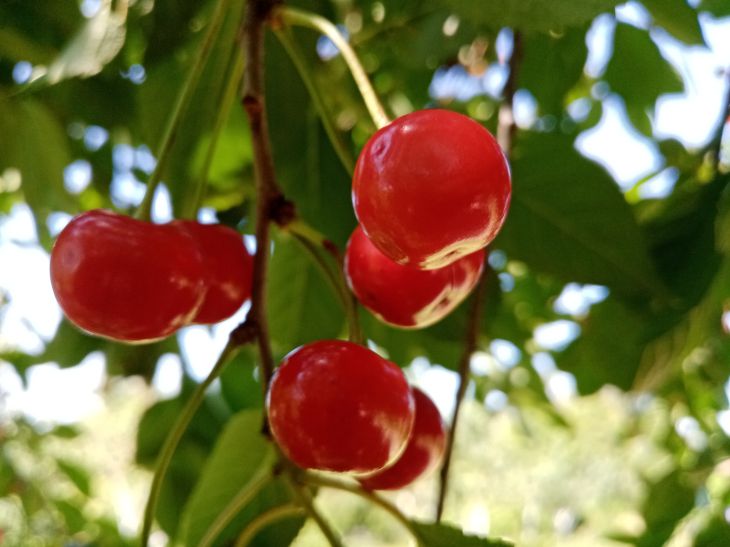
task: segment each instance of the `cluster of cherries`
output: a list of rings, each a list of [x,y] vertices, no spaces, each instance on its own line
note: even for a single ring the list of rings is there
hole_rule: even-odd
[[[403,328],[420,328],[436,323],[462,302],[478,282],[484,266],[486,246],[494,239],[506,218],[511,192],[509,168],[499,145],[487,130],[466,116],[443,110],[425,110],[401,117],[377,132],[368,142],[359,156],[353,179],[353,203],[359,223],[347,245],[344,268],[349,285],[361,303],[384,322]],[[400,368],[369,349],[349,342],[332,340],[308,344],[288,354],[274,376],[267,401],[271,431],[287,457],[302,467],[353,474],[367,489],[398,489],[438,466],[445,449],[445,429],[435,404],[421,391],[410,388]]]
[[[59,235],[52,250],[50,264],[52,286],[57,300],[68,319],[82,329],[98,336],[130,343],[144,343],[159,340],[190,324],[210,324],[219,322],[233,315],[250,296],[253,260],[239,233],[225,226],[178,220],[160,225],[142,221],[106,210],[91,210],[72,219]]]
[[[425,110],[401,117],[375,133],[358,158],[353,181],[353,203],[359,224],[347,244],[344,267],[348,283],[362,304],[386,323],[406,329],[430,326],[453,310],[472,290],[482,274],[486,246],[494,239],[506,217],[511,191],[509,168],[498,144],[487,130],[466,116],[443,110]],[[57,299],[66,316],[81,329],[103,337],[133,343],[156,341],[191,323],[216,323],[234,314],[251,294],[252,258],[237,231],[222,226],[180,220],[158,225],[98,209],[76,216],[59,235],[51,255],[51,281]],[[400,368],[364,346],[340,340],[321,340],[299,347],[286,356],[273,377],[266,402],[272,434],[286,456],[302,468],[353,474],[368,489],[402,488],[438,465],[445,449],[445,430],[437,408],[425,394],[409,386]]]

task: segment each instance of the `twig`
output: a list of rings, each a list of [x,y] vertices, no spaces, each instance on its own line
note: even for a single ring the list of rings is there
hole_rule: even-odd
[[[409,519],[394,505],[379,495],[354,484],[349,484],[339,480],[311,473],[304,473],[303,480],[309,484],[315,486],[335,489],[351,493],[365,499],[382,508],[390,514],[404,526],[420,546],[422,541],[418,533]]]
[[[257,248],[253,268],[251,307],[247,318],[257,326],[257,340],[260,357],[261,384],[265,399],[274,368],[274,363],[269,339],[266,312],[266,290],[270,240],[270,222],[276,214],[275,205],[282,203],[283,197],[276,181],[267,120],[265,113],[264,72],[264,26],[275,4],[273,0],[246,0],[246,11],[240,34],[241,45],[246,60],[243,85],[241,92],[241,101],[248,117],[251,129],[257,201],[256,206],[256,224],[255,231]],[[266,430],[267,419],[264,415],[264,429]]]
[[[291,230],[292,235],[308,253],[322,273],[344,309],[348,325],[350,341],[360,344],[364,341],[361,330],[357,310],[357,304],[346,283],[343,270],[340,263],[332,264],[332,256],[328,261],[323,253],[328,251],[323,245],[319,245],[313,240],[296,230]],[[302,225],[299,221],[289,225]]]
[[[165,440],[159,456],[144,513],[142,530],[140,537],[140,543],[143,547],[147,545],[162,485],[174,453],[189,424],[203,400],[207,389],[220,374],[242,344],[244,340],[237,340],[232,332],[229,341],[211,371],[202,383],[198,385]]]
[[[390,120],[384,110],[371,83],[354,50],[335,25],[328,20],[316,14],[288,6],[280,8],[277,12],[277,16],[287,23],[311,28],[327,36],[337,47],[346,63],[361,94],[373,121],[378,129],[388,124]]]
[[[520,31],[514,31],[513,38],[513,46],[512,53],[509,64],[510,70],[509,75],[503,90],[503,101],[499,108],[498,119],[497,139],[505,155],[509,158],[511,154],[514,138],[517,128],[514,119],[513,107],[514,97],[516,90],[518,73],[523,57],[523,43]]]
[[[440,474],[440,485],[436,513],[436,520],[441,522],[447,492],[453,452],[460,413],[468,385],[471,357],[476,348],[479,328],[482,315],[487,284],[493,280],[490,266],[486,264],[484,273],[473,296],[463,350],[459,364],[459,383],[455,399],[454,413],[451,426],[448,434],[445,455]],[[497,140],[506,156],[510,157],[516,127],[513,114],[513,102],[516,89],[516,82],[520,64],[522,60],[522,38],[519,31],[514,31],[513,50],[510,62],[510,72],[503,91],[503,101],[498,114]]]
[[[267,526],[279,520],[302,515],[305,512],[303,508],[294,504],[285,504],[268,510],[260,514],[255,518],[251,520],[238,537],[234,547],[247,547],[251,540],[255,537],[257,533]]]
[[[484,297],[486,293],[486,280],[489,276],[485,270],[482,278],[478,284],[472,299],[463,352],[461,356],[458,369],[459,383],[455,399],[455,407],[451,426],[448,432],[444,459],[440,474],[440,486],[436,514],[436,520],[440,522],[443,514],[445,499],[448,488],[454,443],[461,409],[469,382],[470,360],[476,348],[479,328],[484,302]]]
[[[300,505],[305,508],[310,517],[314,520],[332,547],[344,547],[342,542],[329,524],[319,512],[315,506],[311,495],[306,486],[299,482],[290,469],[289,472],[284,475],[291,489],[294,496]]]
[[[244,486],[228,504],[217,516],[212,524],[208,528],[197,546],[202,547],[209,547],[216,539],[225,528],[234,518],[273,478],[271,471],[267,469],[266,472],[259,473],[248,482]]]
[[[145,195],[136,213],[137,218],[149,220],[151,215],[151,209],[155,192],[176,140],[181,124],[203,71],[224,20],[231,0],[220,0],[212,17],[203,41],[179,94],[177,100],[167,124],[157,157],[157,163],[147,183]]]

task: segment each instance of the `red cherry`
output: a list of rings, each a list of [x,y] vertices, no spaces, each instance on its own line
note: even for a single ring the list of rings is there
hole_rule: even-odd
[[[251,295],[253,259],[247,250],[240,234],[227,226],[212,224],[203,224],[192,221],[182,220],[171,223],[182,228],[192,236],[198,245],[206,273],[206,283],[207,288],[204,300],[192,322],[206,324],[217,323],[233,315]]]
[[[483,126],[463,115],[445,110],[422,110],[403,116],[376,132],[367,143],[358,158],[353,179],[352,195],[356,215],[366,234],[380,250],[394,261],[423,269],[442,267],[485,246],[495,238],[505,219],[510,201],[511,189],[509,167],[497,142]]]
[[[403,328],[418,328],[428,326],[442,319],[464,300],[479,280],[484,265],[485,251],[481,249],[442,268],[430,270],[422,270],[396,263],[379,251],[358,226],[348,242],[344,265],[348,284],[358,299],[363,305],[384,322]]]
[[[412,433],[405,450],[398,460],[392,466],[359,480],[363,487],[370,490],[393,490],[402,488],[433,471],[440,463],[445,450],[446,440],[445,428],[439,412],[437,408],[428,396],[415,387],[413,391],[415,402],[415,420]]]
[[[404,375],[398,367],[365,347],[349,342],[337,340],[324,340],[304,345],[287,355],[273,377],[267,399],[270,426],[274,437],[287,457],[300,467],[358,474],[370,473],[392,463],[404,449],[413,425],[414,415],[414,399]]]
[[[131,342],[148,342],[166,337],[189,322],[198,311],[204,296],[204,271],[201,258],[193,239],[182,230],[170,225],[157,225],[103,210],[93,210],[75,217],[59,235],[52,250],[50,265],[52,286],[59,304],[70,321],[90,333],[116,340]]]

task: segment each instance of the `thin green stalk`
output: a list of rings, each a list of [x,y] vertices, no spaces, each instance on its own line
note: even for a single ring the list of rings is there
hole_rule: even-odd
[[[199,547],[209,547],[216,539],[225,528],[246,505],[271,481],[273,477],[270,468],[264,471],[259,473],[246,483],[234,498],[229,503],[217,516],[213,523],[209,526],[199,543]]]
[[[234,547],[247,547],[259,531],[279,520],[302,515],[305,511],[302,507],[292,504],[286,504],[265,511],[249,522],[239,536]]]
[[[332,547],[344,547],[344,545],[335,532],[316,508],[313,500],[306,486],[296,481],[289,472],[285,476],[294,496],[307,513],[315,522]]]
[[[316,14],[288,6],[278,8],[277,15],[287,24],[311,28],[327,36],[335,45],[341,53],[353,77],[373,121],[378,129],[388,124],[390,120],[386,114],[368,77],[354,50],[335,25],[328,20]]]
[[[394,505],[382,497],[377,494],[364,489],[356,484],[351,484],[332,478],[308,472],[303,474],[303,481],[313,486],[329,488],[335,489],[351,493],[369,501],[385,510],[403,525],[416,541],[418,545],[422,545],[422,541],[417,531],[410,520]]]
[[[198,385],[165,440],[159,456],[145,509],[142,529],[140,537],[140,543],[143,547],[147,545],[163,481],[172,458],[182,436],[203,400],[208,387],[218,378],[227,364],[237,351],[239,346],[230,340],[211,371],[202,383]]]
[[[187,202],[182,214],[182,218],[194,218],[200,206],[208,183],[210,170],[215,154],[217,144],[233,105],[236,100],[243,73],[244,61],[242,51],[236,46],[233,53],[233,60],[229,78],[221,100],[212,131],[211,140],[208,146],[200,175],[191,191],[192,197]]]
[[[331,114],[327,108],[320,90],[307,66],[303,55],[296,41],[292,38],[290,29],[287,27],[274,29],[275,34],[291,59],[311,97],[330,141],[337,155],[347,172],[352,175],[354,168],[354,160],[350,151],[336,128]]]
[[[344,275],[343,266],[339,260],[334,256],[329,260],[322,256],[322,251],[331,255],[328,249],[330,243],[318,232],[299,219],[287,225],[287,229],[295,238],[309,253],[322,272],[341,303],[345,312],[348,324],[350,342],[362,343],[364,338],[361,329],[357,307],[357,303],[346,282]]]
[[[151,209],[154,195],[176,139],[182,122],[212,49],[230,4],[230,0],[220,0],[210,21],[206,34],[180,91],[175,105],[168,121],[159,151],[157,155],[157,164],[148,181],[145,196],[137,211],[136,217],[145,220],[149,220],[151,216]]]

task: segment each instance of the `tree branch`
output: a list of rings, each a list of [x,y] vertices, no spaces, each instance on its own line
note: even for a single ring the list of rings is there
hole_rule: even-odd
[[[448,434],[445,455],[440,474],[440,489],[437,503],[436,520],[441,521],[443,514],[451,466],[454,443],[461,408],[468,386],[471,356],[476,349],[479,329],[483,310],[487,284],[494,281],[493,271],[487,262],[485,266],[485,271],[472,298],[472,303],[469,314],[469,319],[464,344],[464,349],[458,366],[459,378],[459,383],[455,399],[454,412],[451,427]],[[522,46],[522,37],[519,31],[514,31],[513,40],[513,50],[509,65],[511,69],[503,91],[503,101],[498,112],[498,120],[497,139],[506,157],[510,158],[516,128],[513,112],[513,103],[517,85],[517,78],[523,55]]]
[[[277,2],[270,0],[246,0],[246,11],[240,33],[240,40],[246,62],[243,85],[241,92],[241,101],[249,120],[252,137],[256,193],[257,197],[255,234],[257,246],[253,269],[251,306],[247,321],[254,323],[257,331],[256,337],[260,356],[260,367],[262,388],[265,398],[275,366],[270,345],[266,312],[266,287],[270,240],[270,221],[278,215],[275,210],[284,200],[276,181],[265,107],[264,78],[264,26]],[[267,420],[264,414],[265,431]]]

